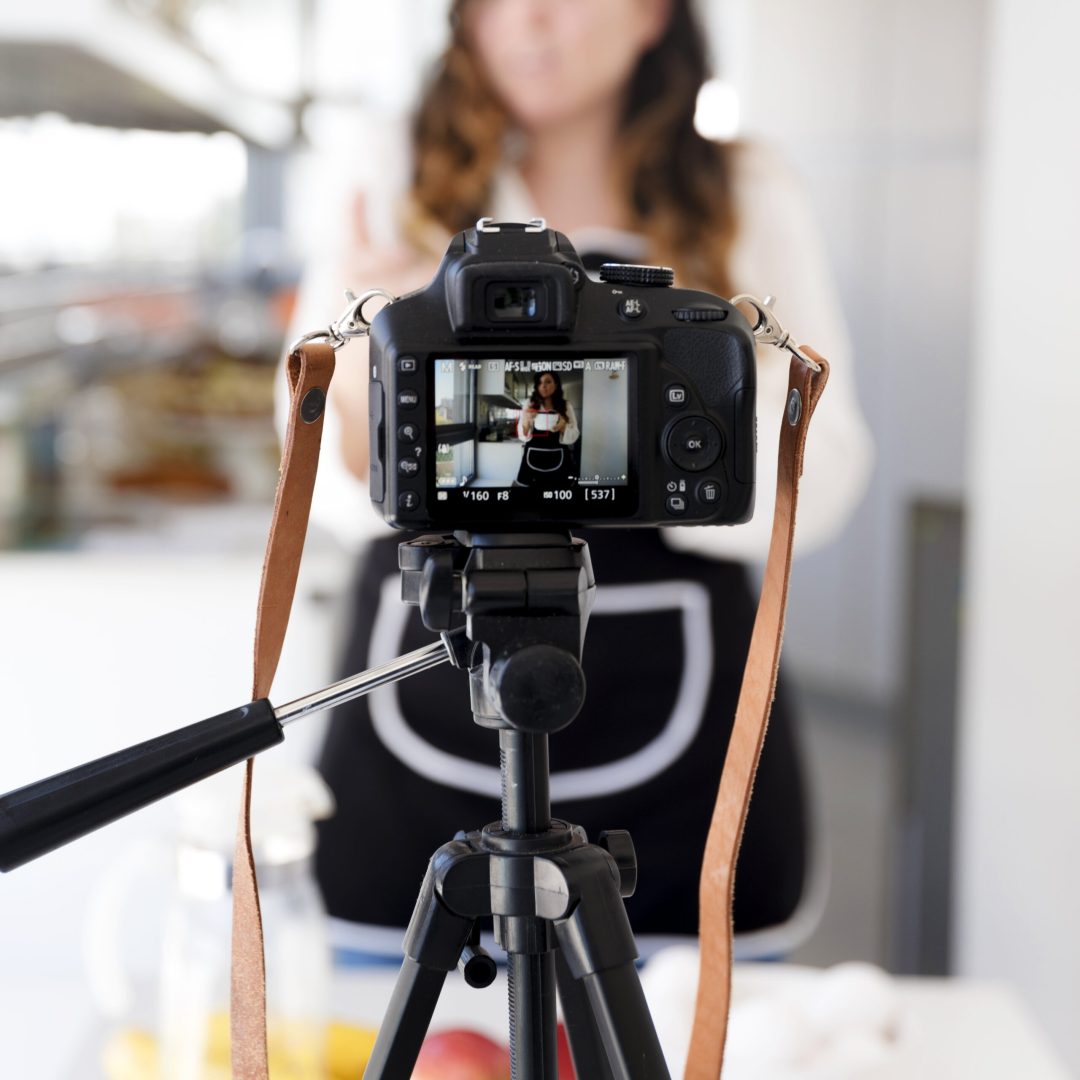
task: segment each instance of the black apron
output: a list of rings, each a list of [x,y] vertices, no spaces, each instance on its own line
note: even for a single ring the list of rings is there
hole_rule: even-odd
[[[569,727],[551,737],[552,815],[585,827],[591,841],[604,828],[626,828],[632,835],[639,862],[638,888],[626,906],[636,934],[696,934],[699,871],[757,605],[742,565],[674,552],[663,543],[659,529],[575,530],[589,544],[599,592],[586,635],[583,663],[588,689],[583,711]],[[409,920],[429,856],[456,833],[500,819],[498,734],[472,723],[466,674],[445,665],[340,707],[332,717],[319,766],[337,800],[336,816],[320,824],[316,870],[330,915],[370,926],[403,927]],[[781,925],[793,915],[807,878],[804,790],[789,704],[781,681],[774,704],[738,865],[734,910],[736,933]],[[402,535],[374,541],[366,551],[356,587],[355,619],[344,656],[344,674],[351,674],[433,641],[415,608],[400,604],[396,549]]]
[[[572,447],[561,445],[559,433],[551,431],[533,433],[523,446],[522,459],[517,477],[517,483],[528,486],[550,487],[567,484],[576,476]]]

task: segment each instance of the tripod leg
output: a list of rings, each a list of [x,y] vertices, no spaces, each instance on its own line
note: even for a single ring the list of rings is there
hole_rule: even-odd
[[[592,1013],[592,1008],[584,984],[573,977],[562,953],[559,949],[556,953],[556,970],[558,990],[575,1070],[577,1076],[594,1080],[612,1080],[613,1075],[608,1064],[608,1056]]]
[[[633,962],[622,966],[586,975],[583,980],[593,1015],[612,1069],[612,1076],[621,1080],[670,1080],[670,1074],[651,1019]]]
[[[363,1075],[366,1080],[407,1080],[411,1075],[437,1003],[447,972],[427,968],[407,956],[401,968],[370,1059]]]
[[[430,864],[405,938],[405,956],[390,1002],[364,1075],[365,1080],[409,1080],[448,972],[454,968],[471,932],[474,920],[454,913],[441,901],[435,890],[434,876]]]
[[[606,1053],[611,1076],[616,1080],[670,1080],[670,1074],[644,996],[634,963],[638,953],[616,880],[609,866],[610,857],[596,848],[588,848],[572,870],[580,899],[568,916],[554,923],[556,935],[571,976],[583,986],[592,1018]]]

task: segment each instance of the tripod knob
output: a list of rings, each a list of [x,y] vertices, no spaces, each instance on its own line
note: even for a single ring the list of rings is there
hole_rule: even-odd
[[[497,707],[503,718],[517,730],[535,733],[552,733],[560,730],[569,724],[579,712],[585,698],[585,678],[579,663],[571,653],[552,645],[536,644],[521,649],[495,664],[492,670],[493,681],[497,690]]]
[[[637,866],[635,849],[629,832],[625,830],[607,830],[600,832],[596,844],[613,857],[619,870],[620,880],[620,895],[625,898],[632,896],[636,888],[637,876]]]

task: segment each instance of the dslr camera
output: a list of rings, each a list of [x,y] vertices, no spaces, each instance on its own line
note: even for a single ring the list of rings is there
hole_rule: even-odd
[[[522,225],[484,220],[453,238],[431,284],[383,308],[370,324],[370,496],[387,522],[403,529],[509,530],[536,527],[739,524],[752,517],[755,488],[755,343],[750,324],[731,303],[706,292],[675,288],[670,268],[606,263],[594,282],[567,238],[538,220]]]

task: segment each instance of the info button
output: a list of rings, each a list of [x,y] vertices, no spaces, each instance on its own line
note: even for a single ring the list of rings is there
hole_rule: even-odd
[[[669,458],[678,467],[690,472],[701,472],[709,468],[719,457],[722,449],[722,434],[711,421],[703,417],[689,417],[674,423],[668,432],[666,447]]]

